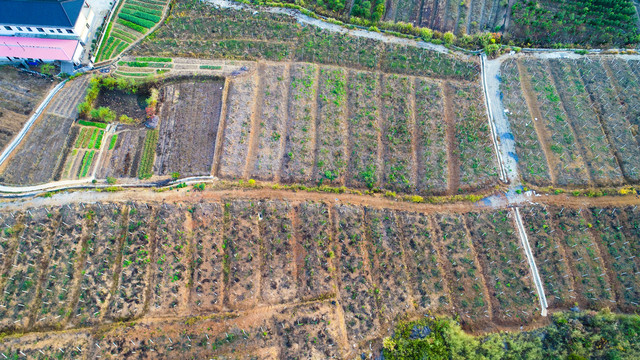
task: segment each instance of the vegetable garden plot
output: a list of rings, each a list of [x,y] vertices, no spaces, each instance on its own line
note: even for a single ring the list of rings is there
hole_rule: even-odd
[[[546,208],[535,206],[528,208],[522,209],[521,214],[524,225],[530,245],[540,277],[542,281],[549,309],[561,309],[571,307],[575,302],[575,296],[573,279],[564,247],[560,244],[552,224],[551,217]]]
[[[290,65],[260,65],[262,87],[258,90],[262,92],[258,98],[262,100],[257,107],[259,124],[256,154],[253,167],[250,171],[250,177],[264,180],[274,180],[279,176],[280,168],[282,162],[284,142],[286,134],[287,110],[289,103],[288,95],[289,87],[289,77]]]
[[[274,327],[280,339],[280,356],[285,359],[308,358],[319,358],[328,359],[341,357],[340,348],[338,343],[340,335],[339,334],[336,307],[326,302],[282,310],[275,316]]]
[[[249,200],[228,200],[225,205],[225,221],[223,247],[225,249],[224,264],[225,281],[228,289],[225,293],[225,304],[232,309],[247,309],[256,305],[260,295],[260,277],[261,241],[258,226],[258,214],[259,210],[257,204]]]
[[[574,63],[567,61],[549,60],[549,66],[555,81],[556,87],[564,108],[567,112],[568,118],[577,137],[576,141],[580,144],[585,162],[589,167],[591,177],[597,185],[621,184],[623,180],[622,174],[601,125],[598,116],[591,106],[591,101]]]
[[[103,149],[105,153],[96,175],[99,178],[113,177],[120,178],[130,178],[137,177],[138,168],[144,146],[144,140],[148,130],[143,129],[139,130],[129,130],[118,133],[113,149]]]
[[[381,137],[380,96],[380,77],[379,73],[356,71],[350,70],[348,74],[348,137],[349,156],[348,173],[346,177],[346,185],[354,187],[363,187],[372,188],[379,185],[381,174],[382,165],[379,158],[379,144]]]
[[[152,280],[153,288],[150,300],[150,312],[160,316],[176,315],[185,309],[188,297],[188,284],[190,280],[188,268],[190,260],[189,237],[187,223],[186,209],[181,208],[183,204],[164,204],[160,205],[155,217],[156,226],[155,237],[155,260]]]
[[[281,179],[286,182],[308,182],[314,165],[315,155],[316,96],[319,70],[317,66],[308,64],[293,64],[290,71],[291,77],[289,92],[289,99],[287,133],[285,141],[285,156],[283,160]]]
[[[588,230],[590,226],[581,213],[582,209],[578,210],[566,208],[550,208],[555,229],[559,233],[555,236],[563,245],[569,258],[574,278],[574,282],[578,300],[582,306],[600,308],[604,306],[613,306],[615,300],[598,247]]]
[[[406,77],[400,77],[396,75],[385,75],[383,79],[382,108],[383,126],[383,141],[384,167],[383,187],[408,193],[412,191],[416,183],[415,175],[416,170],[413,155],[412,140],[415,130],[414,111],[410,99],[414,91],[412,78]]]
[[[27,209],[19,223],[23,230],[18,236],[18,243],[13,259],[7,269],[3,292],[0,299],[0,330],[25,328],[29,324],[30,309],[36,302],[37,289],[42,275],[46,268],[50,247],[50,241],[55,231],[59,216],[45,208]]]
[[[413,296],[405,262],[400,231],[394,213],[389,210],[381,210],[365,208],[365,221],[367,229],[367,239],[371,243],[367,246],[369,262],[372,268],[372,276],[376,289],[376,298],[381,321],[392,323],[404,314],[413,312],[415,308]]]
[[[156,174],[165,175],[177,172],[184,176],[201,175],[209,175],[212,168],[217,135],[219,125],[222,94],[224,85],[224,81],[205,78],[193,78],[186,81],[166,84],[161,90],[162,100],[160,114],[159,140],[157,150],[157,157],[154,167]]]
[[[639,307],[640,299],[640,259],[638,255],[640,250],[637,234],[632,230],[637,223],[637,215],[633,214],[632,208],[627,209],[632,215],[628,218],[624,208],[592,208],[590,212],[593,224],[592,230],[596,239],[600,244],[612,284],[616,293],[618,305],[624,312],[632,312]]]
[[[128,208],[128,216],[126,224],[126,234],[124,235],[121,256],[122,260],[117,289],[112,296],[107,317],[111,319],[132,319],[141,315],[147,298],[151,255],[155,225],[154,221],[156,210],[142,203],[131,203]]]
[[[439,215],[434,220],[439,224],[440,244],[442,256],[447,259],[444,266],[453,302],[453,310],[458,313],[464,324],[490,322],[490,317],[488,303],[488,296],[483,284],[483,277],[470,240],[465,229],[464,219],[459,215]]]
[[[256,110],[255,104],[256,98],[256,92],[259,85],[259,79],[255,73],[241,77],[234,78],[229,84],[227,110],[224,133],[224,138],[220,162],[219,175],[229,177],[243,177],[247,159],[249,153],[251,137],[254,136],[252,126]]]
[[[481,87],[474,83],[454,83],[450,82],[446,83],[454,97],[450,102],[457,105],[453,108],[455,115],[455,135],[457,150],[460,160],[460,187],[465,188],[478,189],[495,183],[497,179],[497,169],[496,158],[493,147],[490,130],[483,102],[483,97]]]
[[[261,299],[265,302],[271,304],[278,304],[292,301],[297,293],[297,287],[295,263],[295,256],[293,251],[296,241],[294,234],[292,218],[292,208],[286,201],[265,201],[258,205],[260,212],[259,223],[260,237],[262,241],[261,278]]]
[[[362,341],[371,336],[372,332],[380,326],[378,321],[379,315],[376,302],[379,290],[372,280],[371,264],[367,258],[367,241],[363,227],[364,213],[363,208],[341,205],[336,205],[334,209],[334,223],[336,228],[337,254],[335,254],[340,298],[340,303],[343,308],[348,337],[353,343]]]
[[[413,292],[412,294],[416,307],[419,312],[431,311],[440,313],[450,311],[451,303],[449,296],[449,292],[444,275],[443,265],[440,261],[439,253],[435,243],[435,234],[428,217],[417,213],[397,212],[396,214],[402,234],[400,238],[404,251],[409,279],[408,283]]]
[[[610,142],[613,147],[614,153],[621,167],[623,174],[628,181],[635,182],[640,181],[640,151],[637,145],[632,126],[629,120],[627,111],[621,96],[609,77],[601,60],[578,60],[577,65],[586,87],[601,117],[604,129],[608,133]]]
[[[423,193],[444,193],[448,188],[448,166],[446,126],[444,115],[443,91],[441,86],[438,82],[416,77],[414,86],[415,90],[415,109],[417,144],[417,190]]]
[[[328,208],[324,203],[305,202],[299,205],[296,212],[297,219],[295,223],[299,245],[296,251],[296,267],[298,275],[298,299],[305,299],[318,298],[333,293],[335,289],[332,269],[335,269],[331,255],[333,250],[331,230],[331,221]]]
[[[217,203],[203,202],[194,205],[193,218],[193,247],[192,251],[193,277],[191,288],[191,308],[199,310],[216,311],[222,308],[223,291],[224,287],[223,267],[224,263],[223,234],[223,210],[221,205]]]
[[[68,317],[71,313],[77,295],[78,273],[77,268],[82,266],[82,248],[87,245],[85,237],[87,224],[85,219],[91,216],[88,208],[83,205],[72,207],[68,205],[60,208],[60,221],[55,235],[51,241],[51,251],[47,254],[48,266],[45,272],[44,281],[41,286],[41,303],[40,308],[36,315],[34,326],[39,327],[45,326],[49,327],[66,323]]]
[[[17,337],[6,337],[0,344],[0,357],[3,359],[51,359],[66,360],[87,359],[86,352],[90,348],[88,333],[79,332],[73,332],[71,333],[38,333],[28,334]]]
[[[78,292],[78,301],[71,318],[71,322],[77,326],[89,326],[98,324],[104,315],[112,295],[111,292],[114,280],[114,272],[116,268],[120,246],[120,242],[124,234],[126,224],[123,218],[121,205],[106,203],[99,203],[91,209],[87,218],[89,235],[82,250],[86,259],[80,280]]]
[[[470,229],[470,235],[477,251],[480,264],[484,271],[493,311],[493,321],[502,324],[523,325],[529,323],[535,315],[538,302],[536,293],[531,278],[529,267],[517,233],[514,227],[513,213],[506,210],[498,210],[493,212],[471,213],[466,214],[466,220]]]
[[[532,117],[528,109],[526,100],[520,82],[520,74],[516,60],[511,59],[503,62],[500,69],[500,74],[501,78],[500,85],[503,106],[511,129],[513,133],[516,147],[518,168],[522,177],[525,182],[540,186],[551,185],[552,181],[550,174],[545,152],[538,136],[535,125],[536,120]]]
[[[316,144],[316,158],[314,179],[319,183],[343,184],[348,160],[346,140],[346,118],[347,114],[346,103],[346,74],[344,69],[321,67],[319,73],[319,83],[317,113]]]
[[[558,94],[547,68],[548,63],[536,60],[521,60],[522,69],[526,69],[526,73],[521,73],[521,77],[526,77],[523,81],[530,84],[533,92],[529,95],[535,98],[535,104],[529,104],[533,107],[537,106],[543,118],[533,120],[542,122],[545,133],[544,137],[548,139],[549,148],[547,154],[551,156],[550,161],[556,182],[559,186],[575,186],[588,185],[590,181],[583,158],[576,143],[575,136],[569,124],[567,115],[563,108]]]

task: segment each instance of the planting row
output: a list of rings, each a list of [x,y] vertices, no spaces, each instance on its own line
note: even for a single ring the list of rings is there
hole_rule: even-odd
[[[325,67],[295,63],[290,65],[260,65],[257,70],[231,80],[226,101],[223,138],[217,175],[229,178],[251,178],[288,183],[346,185],[361,188],[380,188],[407,193],[429,194],[486,189],[497,182],[496,162],[479,86],[470,83],[442,82],[428,79]]]
[[[178,2],[173,8],[171,18],[155,32],[153,38],[147,38],[132,51],[137,56],[177,56],[207,58],[224,58],[253,60],[260,59],[280,61],[290,60],[343,66],[420,76],[429,76],[465,80],[477,79],[479,72],[478,62],[470,57],[445,54],[413,46],[387,43],[370,38],[358,37],[343,33],[337,33],[311,26],[302,26],[289,15],[216,8],[205,2],[191,0]]]
[[[520,171],[524,180],[534,185],[584,186],[588,185],[607,186],[638,182],[640,175],[637,114],[640,104],[633,93],[637,94],[638,74],[633,71],[638,62],[611,59],[607,60],[539,60],[526,59],[505,61],[501,67],[503,102],[515,138]]]

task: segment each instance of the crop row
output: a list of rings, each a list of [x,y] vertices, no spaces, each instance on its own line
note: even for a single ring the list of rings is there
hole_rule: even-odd
[[[526,59],[503,62],[501,90],[504,96],[503,101],[515,138],[520,170],[525,181],[538,185],[583,186],[589,184],[607,186],[637,182],[640,173],[637,122],[640,104],[637,100],[639,77],[627,61],[615,59],[605,60],[540,60]]]

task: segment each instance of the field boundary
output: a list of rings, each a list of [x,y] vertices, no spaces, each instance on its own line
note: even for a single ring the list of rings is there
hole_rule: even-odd
[[[541,306],[541,316],[546,317],[547,315],[547,310],[548,306],[543,285],[529,242],[518,207],[514,207],[512,211],[517,227],[520,240],[527,258],[529,267],[532,277],[535,286],[538,294],[538,298]]]

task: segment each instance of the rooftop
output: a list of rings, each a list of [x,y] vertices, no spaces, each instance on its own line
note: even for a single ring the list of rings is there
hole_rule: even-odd
[[[39,27],[69,28],[74,26],[83,7],[84,0],[0,0],[0,24],[5,25],[19,25]]]
[[[60,60],[69,61],[73,59],[73,56],[79,42],[75,40],[52,39],[44,38],[12,37],[14,36],[0,36],[0,57],[6,57],[29,58],[47,60]]]

